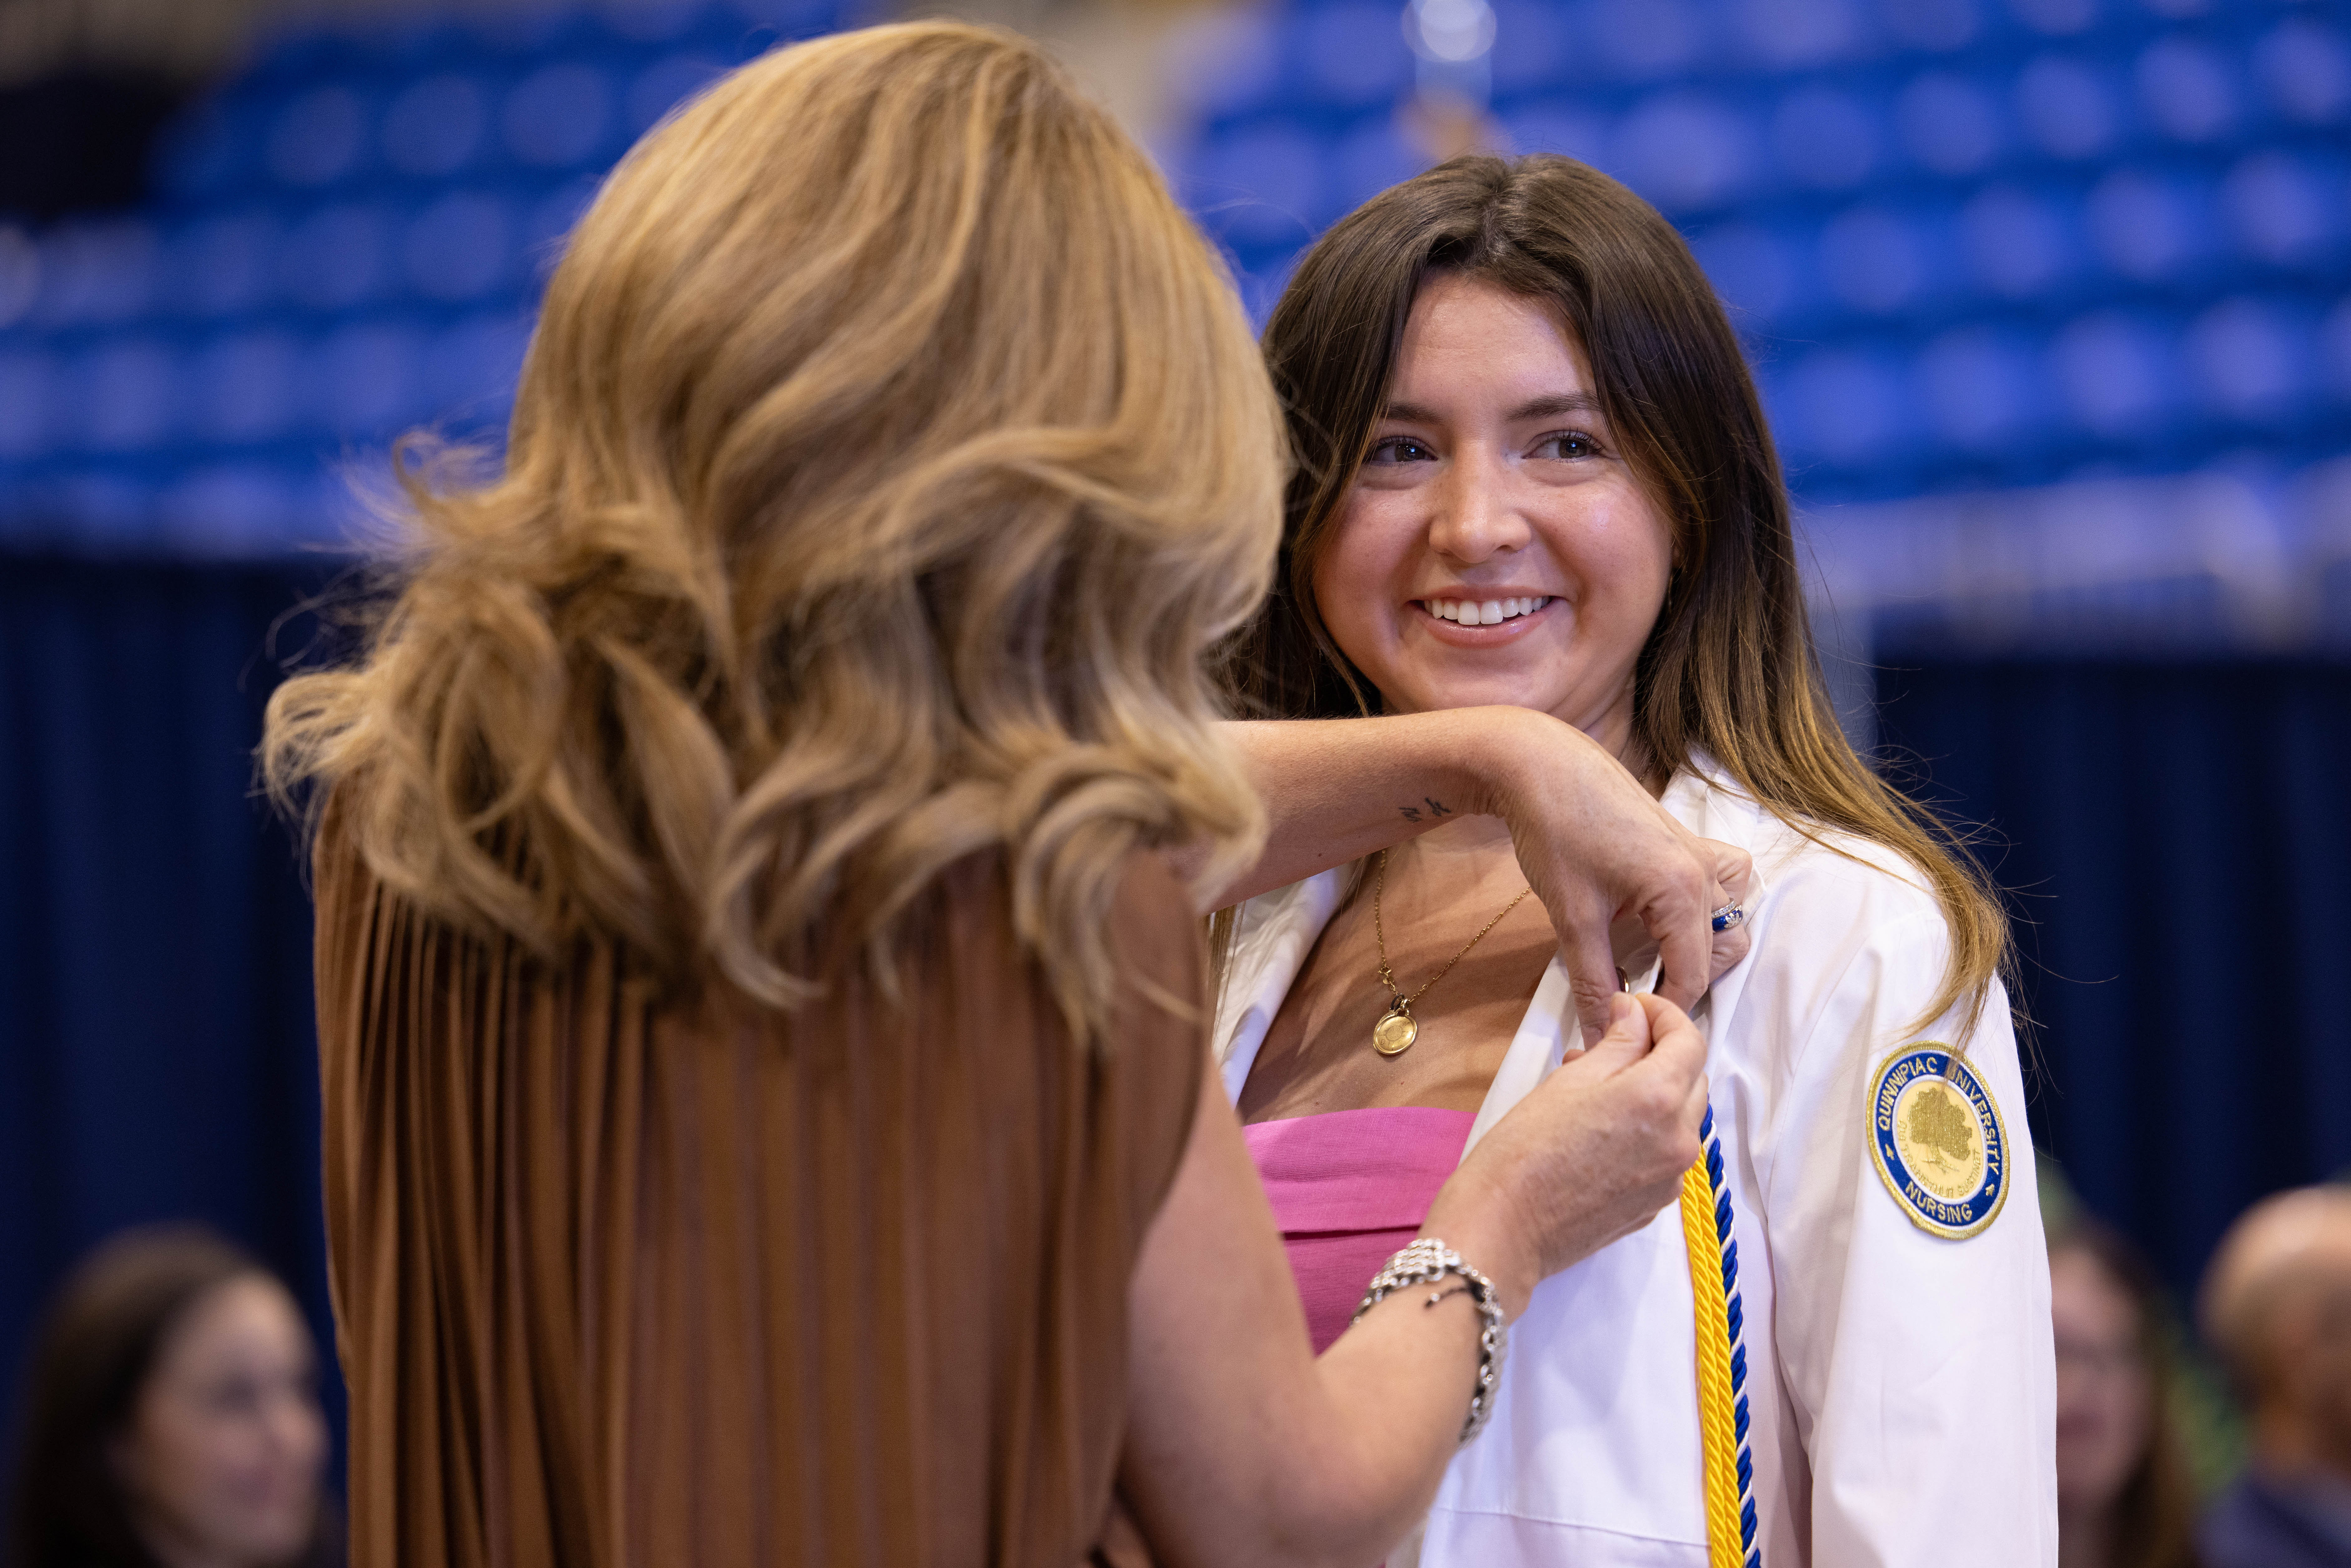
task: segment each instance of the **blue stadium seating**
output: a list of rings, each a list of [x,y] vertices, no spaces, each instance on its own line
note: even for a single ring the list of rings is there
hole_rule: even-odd
[[[2273,0],[1495,0],[1492,118],[1510,145],[1582,156],[1629,181],[1682,227],[1748,339],[1799,493],[1821,503],[2256,462],[2288,470],[2351,447],[2351,26],[2340,5]],[[549,259],[618,152],[712,75],[770,45],[860,19],[840,0],[640,0],[625,5],[557,4],[284,35],[180,120],[158,153],[156,201],[132,215],[61,225],[26,242],[0,227],[0,540],[113,549],[221,538],[224,550],[334,539],[351,517],[340,469],[376,462],[394,434],[423,423],[471,438],[498,428]],[[1234,256],[1249,308],[1262,318],[1306,244],[1355,203],[1423,166],[1396,110],[1416,72],[1395,0],[1290,0],[1227,19],[1196,54],[1192,131],[1167,155],[1180,193]]]
[[[1747,337],[1799,492],[1812,502],[1865,500],[2096,475],[2180,473],[2221,458],[2292,468],[2351,448],[2351,32],[2341,7],[2271,0],[1495,0],[1492,119],[1507,146],[1572,153],[1626,180],[1682,227]],[[1339,214],[1425,162],[1404,143],[1392,108],[1411,69],[1395,5],[1299,0],[1261,12],[1254,38],[1228,26],[1221,59],[1193,96],[1196,126],[1171,157],[1181,193],[1234,256],[1247,299],[1262,317],[1305,244]],[[1337,40],[1353,38],[1359,58],[1339,62]]]
[[[157,152],[155,200],[131,215],[60,225],[26,242],[0,225],[0,546],[249,556],[340,541],[357,516],[351,476],[381,476],[387,445],[404,430],[430,424],[462,439],[494,439],[504,420],[538,290],[554,251],[619,153],[680,100],[728,68],[777,44],[860,21],[858,0],[640,0],[629,5],[557,5],[287,33],[180,120]]]

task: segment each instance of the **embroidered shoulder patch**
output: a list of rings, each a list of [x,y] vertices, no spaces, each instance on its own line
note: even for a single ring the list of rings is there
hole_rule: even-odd
[[[1941,1042],[1922,1041],[1895,1055],[1877,1072],[1870,1094],[1871,1147],[1885,1186],[1916,1225],[1931,1234],[1957,1240],[1976,1235],[1993,1222],[2007,1197],[2009,1170],[2004,1129],[1997,1105],[1966,1061]]]

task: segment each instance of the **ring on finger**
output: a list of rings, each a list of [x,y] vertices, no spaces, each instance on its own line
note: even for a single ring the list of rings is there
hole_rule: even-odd
[[[1713,911],[1709,917],[1712,931],[1718,934],[1744,925],[1748,915],[1741,904],[1734,901]]]

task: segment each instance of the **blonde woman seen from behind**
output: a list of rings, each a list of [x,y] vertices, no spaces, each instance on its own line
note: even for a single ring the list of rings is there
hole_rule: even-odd
[[[279,797],[313,803],[329,1260],[351,1410],[352,1560],[367,1568],[469,1564],[1373,1563],[1426,1504],[1471,1411],[1492,1334],[1544,1276],[1649,1221],[1697,1153],[1701,1046],[1670,1001],[1597,1005],[1605,1038],[1499,1124],[1436,1200],[1428,1228],[1476,1271],[1390,1296],[1316,1361],[1268,1208],[1207,1059],[1201,909],[1269,878],[1409,836],[1377,793],[1421,779],[1393,761],[1267,817],[1249,782],[1383,743],[1395,729],[1220,727],[1203,655],[1254,610],[1273,570],[1284,462],[1280,414],[1228,283],[1137,151],[1029,45],[963,26],[910,24],[809,43],[746,66],[653,131],[607,183],[551,278],[499,476],[475,486],[412,484],[413,529],[358,659],[287,683],[272,705],[264,760]],[[1468,744],[1447,779],[1537,839],[1541,821],[1581,822],[1597,849],[1541,848],[1550,890],[1601,941],[1612,915],[1681,951],[1687,997],[1723,961],[1692,921],[1743,869],[1605,788],[1567,803]],[[1396,755],[1473,734],[1410,727]]]

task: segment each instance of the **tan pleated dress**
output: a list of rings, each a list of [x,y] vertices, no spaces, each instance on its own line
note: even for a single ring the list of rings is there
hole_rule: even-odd
[[[350,1506],[354,1568],[674,1568],[783,1564],[1063,1565],[1139,1554],[1113,1492],[1124,1422],[1127,1285],[1144,1233],[1175,1173],[1205,1067],[1202,1029],[1130,991],[1107,1046],[1079,1050],[1009,933],[1000,868],[971,862],[946,880],[938,935],[918,954],[919,990],[896,1012],[848,977],[806,1010],[714,1026],[650,986],[616,944],[588,944],[557,974],[509,944],[458,935],[380,887],[329,815],[315,857],[329,1270],[350,1402]],[[1113,930],[1126,974],[1196,1005],[1204,993],[1202,942],[1185,894],[1155,855],[1130,864]]]

